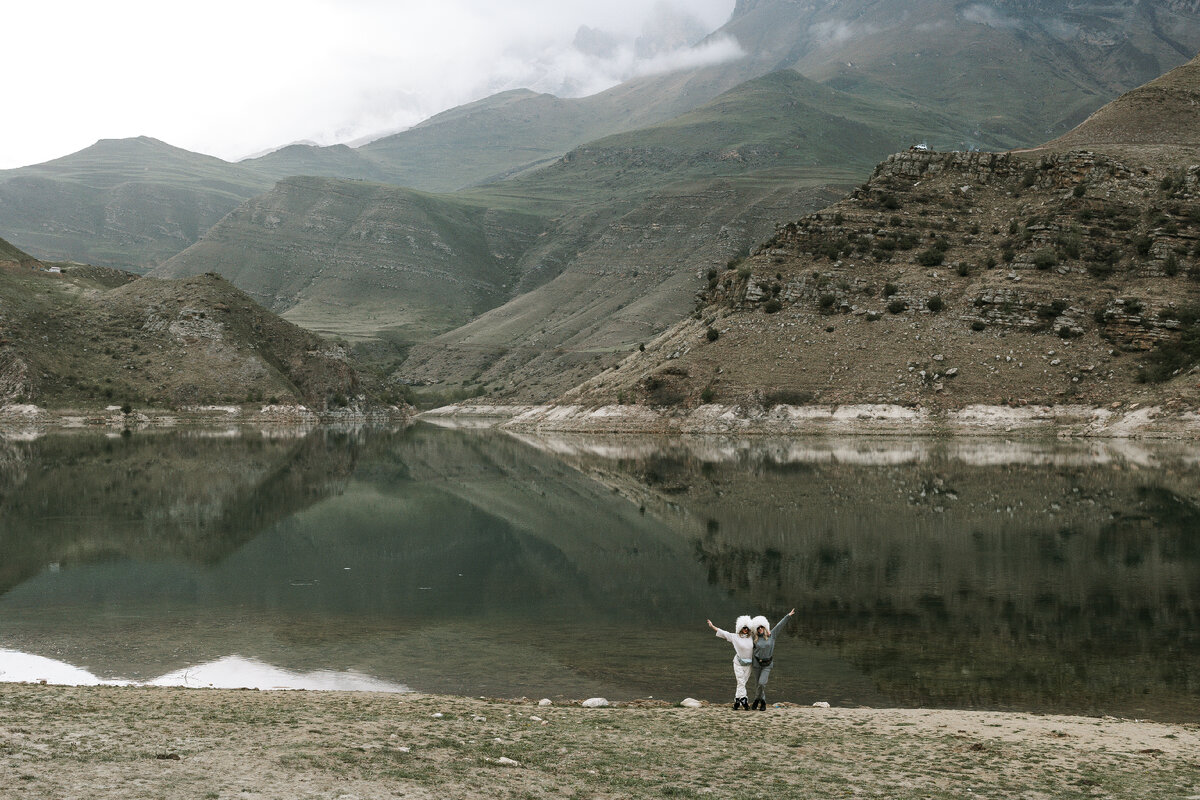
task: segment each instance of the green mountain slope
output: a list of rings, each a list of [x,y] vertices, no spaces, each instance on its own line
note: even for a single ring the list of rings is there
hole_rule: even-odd
[[[777,67],[789,66],[822,83],[863,96],[911,99],[959,118],[965,131],[1006,140],[1006,146],[1028,145],[1069,130],[1110,97],[1149,81],[1200,51],[1200,3],[1174,0],[1135,3],[998,0],[971,3],[942,0],[845,0],[798,4],[789,0],[750,0],[741,2],[723,31],[737,38],[747,52],[777,57]]]
[[[388,185],[323,178],[292,178],[236,209],[194,246],[152,273],[159,277],[181,277],[217,270],[268,307],[316,329],[354,338],[382,334],[398,343],[420,340],[463,323],[509,298],[518,277],[518,258],[545,229],[546,222],[538,216],[500,209],[463,199],[432,195]]]
[[[168,278],[216,270],[287,318],[315,329],[361,340],[382,339],[403,348],[465,324],[462,354],[443,339],[400,374],[408,381],[460,385],[465,381],[508,385],[530,357],[544,360],[542,372],[559,383],[538,390],[555,394],[571,384],[581,349],[588,360],[612,358],[686,313],[706,270],[722,266],[772,230],[775,219],[827,203],[833,196],[818,187],[831,181],[852,183],[880,157],[917,136],[948,136],[949,122],[918,109],[860,101],[787,71],[745,83],[693,113],[638,132],[616,135],[577,149],[553,165],[513,179],[442,197],[382,185],[312,178],[289,179],[230,214],[200,242],[153,273]],[[513,302],[495,316],[473,323],[482,313]],[[561,350],[571,369],[546,356]]]
[[[952,140],[951,122],[919,109],[863,101],[817,84],[790,70],[749,81],[693,112],[645,130],[612,136],[578,148],[555,164],[520,178],[480,188],[477,193],[511,200],[514,196],[600,206],[605,210],[562,273],[463,327],[415,349],[396,375],[405,382],[449,386],[470,382],[512,398],[544,400],[564,390],[572,381],[616,363],[628,352],[689,312],[696,292],[706,284],[709,270],[721,270],[796,210],[817,208],[835,197],[826,184],[854,182],[884,155],[918,139]],[[555,231],[560,236],[569,227],[566,222]]]
[[[141,269],[152,267],[196,241],[218,220],[244,200],[269,187],[270,179],[219,159],[192,153],[146,137],[133,139],[105,140],[77,153],[38,165],[0,172],[0,228],[20,246],[50,260],[68,260]]]
[[[1200,8],[1194,0],[1158,0],[1127,5],[1108,2],[1033,3],[1016,0],[970,3],[941,0],[852,0],[798,4],[789,0],[755,0],[739,3],[731,20],[713,36],[734,38],[747,55],[725,63],[636,78],[588,98],[561,99],[526,91],[507,92],[445,112],[409,130],[357,148],[292,146],[236,165],[183,152],[146,138],[106,142],[55,162],[0,173],[0,229],[35,256],[147,269],[183,250],[229,210],[283,178],[298,174],[374,180],[430,191],[450,191],[516,175],[552,161],[573,148],[612,134],[646,128],[693,110],[746,80],[790,67],[830,87],[891,108],[907,103],[950,118],[955,146],[1024,147],[1062,133],[1111,98],[1183,62],[1200,48]]]
[[[322,146],[303,144],[294,144],[279,149],[265,155],[240,161],[238,165],[276,181],[293,176],[324,176],[377,181],[386,178],[386,166],[365,155],[362,151],[344,145]]]

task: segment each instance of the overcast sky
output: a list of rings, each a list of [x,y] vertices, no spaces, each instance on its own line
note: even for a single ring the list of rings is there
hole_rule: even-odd
[[[406,127],[439,111],[504,89],[526,87],[572,97],[594,93],[634,75],[739,56],[737,45],[728,39],[688,46],[729,19],[735,0],[342,0],[207,0],[203,3],[178,3],[161,0],[43,0],[7,4],[4,14],[5,39],[3,93],[8,112],[0,130],[0,169],[37,163],[82,149],[99,139],[148,135],[187,149],[231,160],[294,141],[345,142]]]

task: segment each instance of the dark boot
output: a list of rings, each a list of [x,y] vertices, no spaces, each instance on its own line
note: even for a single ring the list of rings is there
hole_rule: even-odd
[[[765,711],[767,707],[766,702],[764,698],[756,698],[755,707],[760,711]]]
[[[732,708],[735,710],[741,710],[741,698],[735,698]]]

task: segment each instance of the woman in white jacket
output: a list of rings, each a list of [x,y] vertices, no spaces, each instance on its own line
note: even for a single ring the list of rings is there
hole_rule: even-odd
[[[751,618],[748,614],[737,617],[735,628],[736,633],[731,633],[715,626],[710,619],[706,622],[719,638],[723,638],[733,644],[735,651],[733,665],[736,684],[734,710],[749,710],[746,685],[749,677],[753,660],[754,640],[751,634]]]

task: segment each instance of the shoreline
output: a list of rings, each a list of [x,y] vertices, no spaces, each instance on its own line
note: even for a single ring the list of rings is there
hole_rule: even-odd
[[[268,430],[278,433],[305,433],[318,427],[358,427],[372,425],[410,425],[415,413],[398,407],[373,409],[349,408],[330,411],[316,411],[301,405],[278,405],[200,404],[171,409],[163,408],[132,409],[127,414],[121,407],[49,409],[32,404],[0,405],[0,436],[21,438],[53,431],[86,431],[131,432],[190,429],[219,430],[243,428]]]
[[[851,404],[835,406],[777,406],[770,408],[710,404],[691,409],[620,405],[597,406],[544,404],[540,405],[460,404],[421,412],[415,419],[446,427],[492,428],[525,433],[557,433],[782,436],[795,435],[914,436],[1030,436],[1068,438],[1193,440],[1200,438],[1200,414],[1190,410],[1172,410],[1159,406],[1133,404],[1108,407],[1027,405],[1023,406],[970,405],[957,409],[938,410],[885,404]]]
[[[118,687],[71,687],[0,684],[0,781],[9,797],[169,798],[526,797],[731,797],[743,792],[753,764],[769,765],[773,796],[815,798],[888,796],[898,798],[1018,797],[1191,797],[1200,793],[1200,725],[1025,713],[929,709],[773,707],[764,712],[733,712],[722,704],[690,708],[634,702],[602,708],[508,700],[413,694]]]

